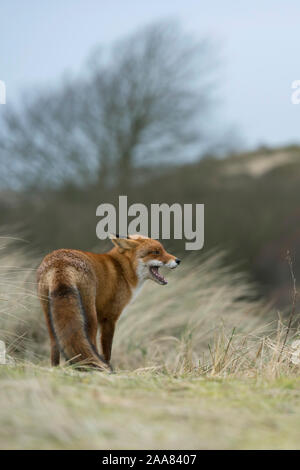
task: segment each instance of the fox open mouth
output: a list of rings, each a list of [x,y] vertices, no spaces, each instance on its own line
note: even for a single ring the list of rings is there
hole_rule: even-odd
[[[159,267],[157,266],[151,266],[150,265],[149,270],[151,274],[153,279],[157,282],[162,285],[166,285],[168,283],[166,279],[159,273]]]

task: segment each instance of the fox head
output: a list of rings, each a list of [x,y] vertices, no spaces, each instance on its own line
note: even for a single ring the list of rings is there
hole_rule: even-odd
[[[160,267],[164,266],[170,269],[174,269],[180,264],[180,260],[167,252],[159,241],[139,235],[132,235],[126,238],[122,238],[112,235],[111,240],[118,250],[121,253],[129,259],[136,272],[139,281],[150,279],[161,285],[166,285],[167,281],[159,272]]]

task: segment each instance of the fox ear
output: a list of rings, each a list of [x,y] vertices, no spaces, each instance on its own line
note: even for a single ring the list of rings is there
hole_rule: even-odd
[[[135,248],[138,244],[138,242],[134,240],[126,238],[119,238],[119,236],[114,235],[110,235],[110,238],[113,244],[118,248],[119,248],[119,251],[122,252],[125,250],[129,250]]]

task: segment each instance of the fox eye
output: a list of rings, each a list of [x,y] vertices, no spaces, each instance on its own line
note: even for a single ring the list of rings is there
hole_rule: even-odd
[[[150,254],[156,254],[156,255],[160,254],[160,251],[158,250],[153,250],[155,251],[151,251]]]

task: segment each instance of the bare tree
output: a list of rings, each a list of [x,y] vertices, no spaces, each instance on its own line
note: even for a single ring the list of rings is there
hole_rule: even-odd
[[[0,150],[1,166],[5,167],[5,174],[18,186],[24,187],[37,186],[52,186],[59,185],[66,179],[78,178],[79,173],[82,177],[87,174],[88,165],[84,164],[85,150],[85,138],[80,129],[78,116],[82,101],[78,97],[81,85],[73,82],[72,84],[65,84],[58,90],[40,93],[36,96],[31,96],[27,98],[20,111],[9,107],[4,117],[4,128],[0,142]]]
[[[2,163],[8,165],[8,157],[11,162],[11,171],[23,184],[46,185],[60,184],[66,180],[81,181],[97,176],[103,184],[118,183],[123,186],[131,183],[132,169],[137,165],[148,165],[164,161],[173,162],[184,157],[190,152],[198,153],[197,144],[205,138],[205,124],[210,106],[214,65],[211,59],[211,48],[206,41],[196,42],[183,34],[177,26],[167,23],[159,23],[148,27],[116,44],[108,54],[94,54],[90,60],[87,72],[81,79],[64,85],[58,90],[38,95],[19,111],[10,110],[5,117],[0,156]]]

